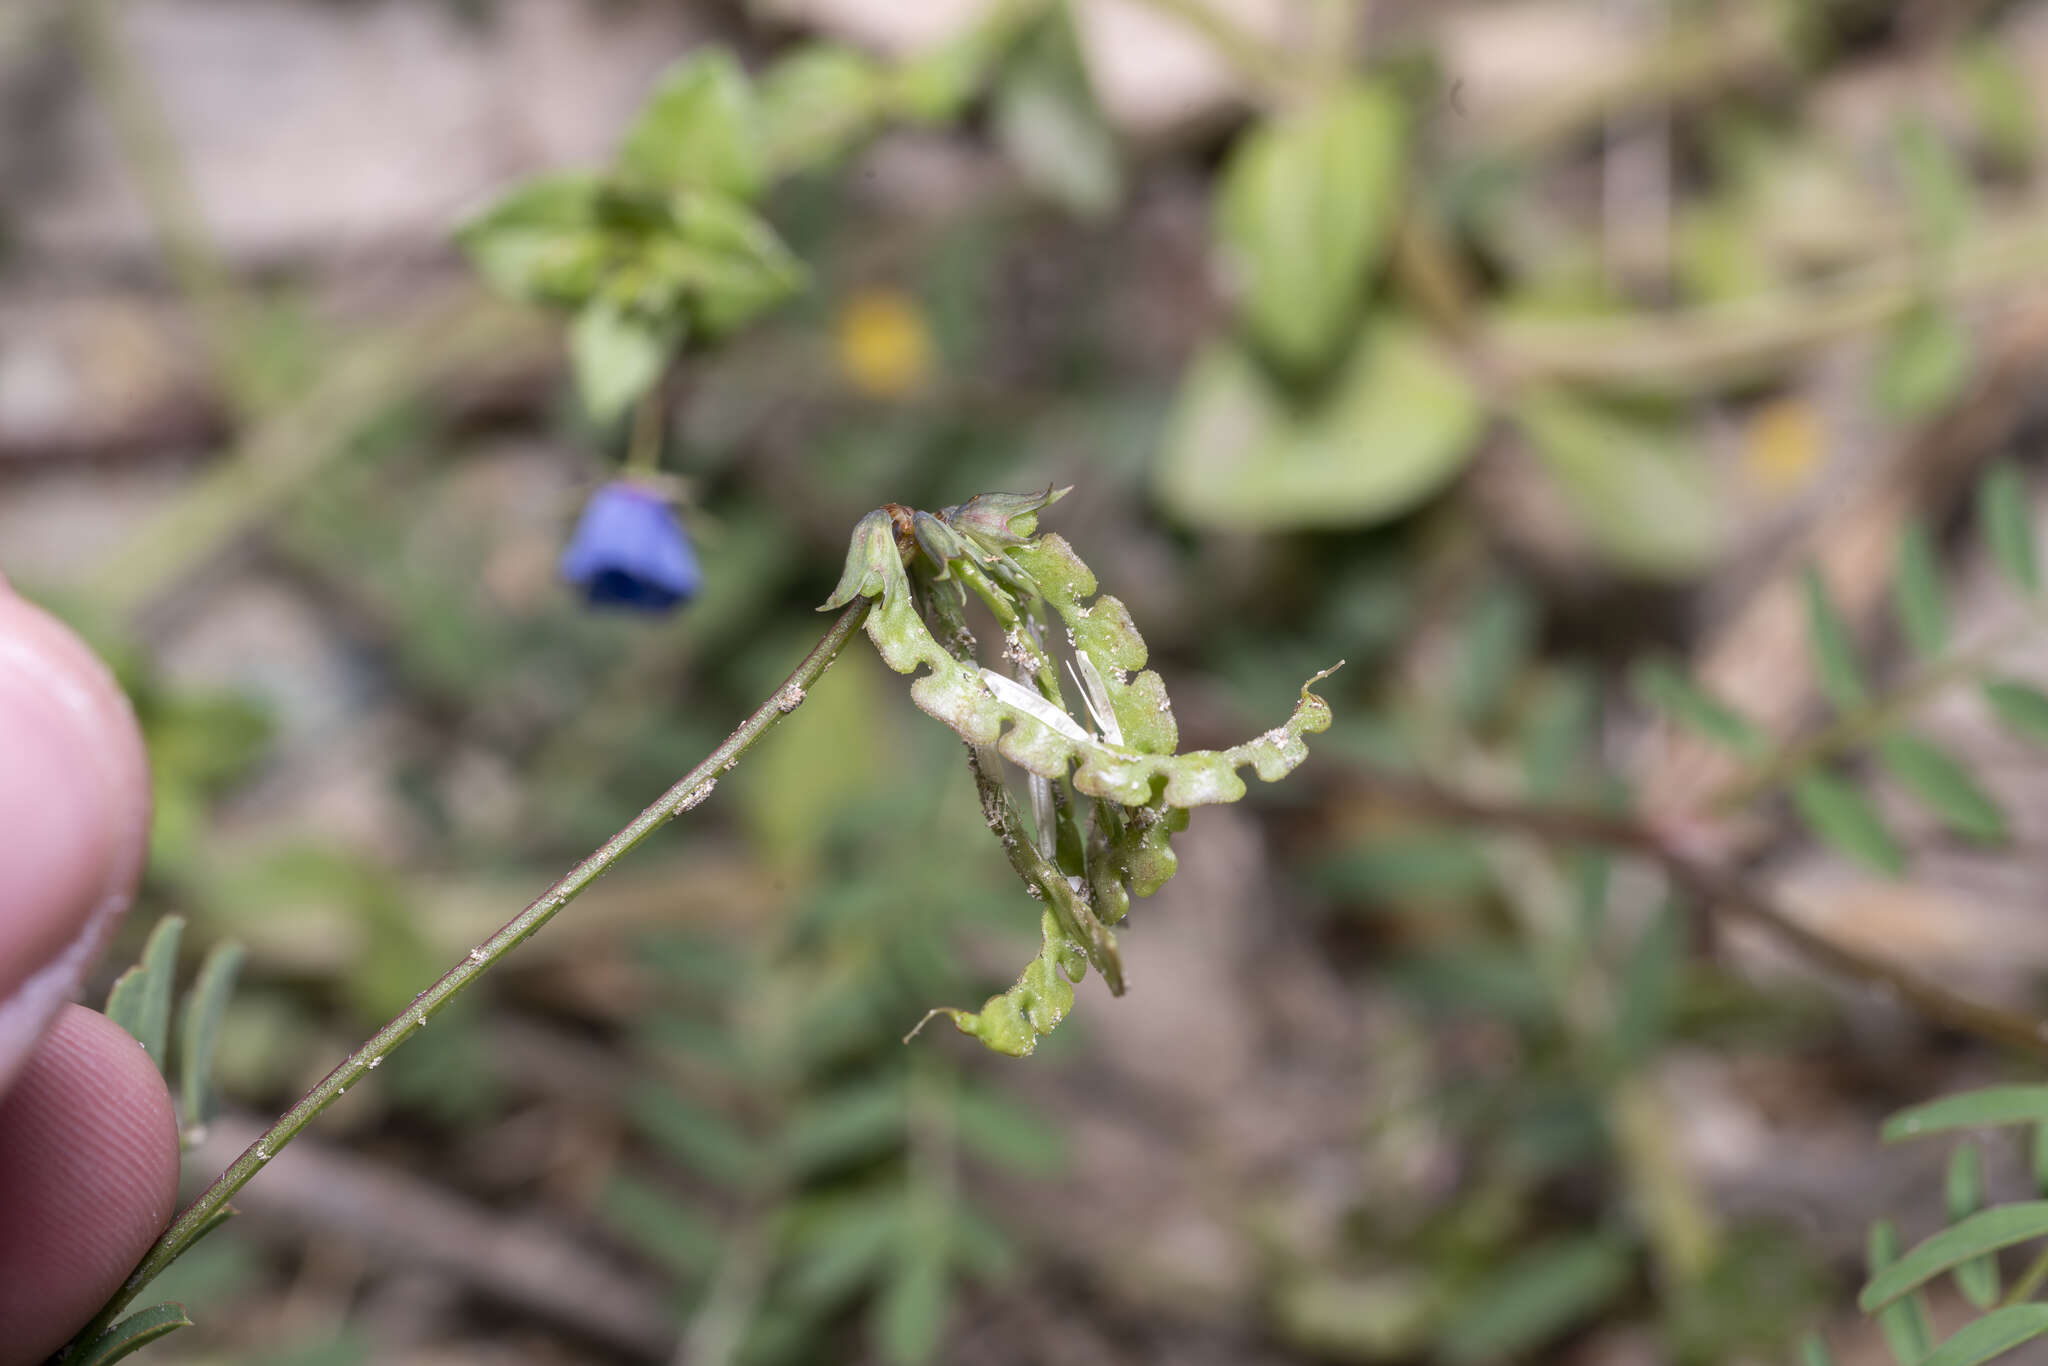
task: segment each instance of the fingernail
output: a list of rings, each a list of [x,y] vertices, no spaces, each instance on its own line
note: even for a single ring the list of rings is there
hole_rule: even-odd
[[[133,712],[106,667],[65,627],[17,597],[0,591],[0,1079],[54,1009],[75,991],[92,954],[125,905],[142,863],[149,817],[146,762]]]

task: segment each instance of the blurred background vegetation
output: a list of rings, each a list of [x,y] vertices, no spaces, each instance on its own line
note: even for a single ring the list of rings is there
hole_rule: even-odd
[[[1914,1239],[1942,1221],[1941,1153],[1879,1147],[1875,1121],[1901,1104],[2012,1073],[2011,1061],[1678,903],[1653,871],[1574,846],[1419,818],[1371,781],[1395,768],[1497,796],[1635,801],[1822,935],[1991,1003],[2042,1006],[2048,781],[1969,699],[1933,698],[1919,718],[1996,799],[2000,842],[1960,838],[1879,782],[1869,798],[1913,868],[1803,806],[1819,837],[1744,796],[1744,774],[1655,719],[1634,681],[1673,660],[1774,735],[1793,735],[1839,687],[1806,653],[1801,567],[1815,565],[1879,679],[1903,667],[1884,603],[1902,530],[1919,519],[1963,636],[2007,629],[2013,600],[1966,513],[1976,472],[2000,457],[2029,472],[2048,417],[2048,6],[1987,0],[1090,0],[993,8],[976,0],[14,0],[0,32],[0,570],[82,626],[118,664],[149,732],[159,791],[153,863],[126,960],[157,911],[188,915],[187,958],[230,936],[250,947],[219,1064],[226,1109],[187,1164],[201,1182],[354,1043],[704,754],[807,650],[856,518],[885,500],[934,509],[982,490],[1078,486],[1047,518],[1130,606],[1176,696],[1185,744],[1228,744],[1284,716],[1303,677],[1329,664],[1337,723],[1290,782],[1194,815],[1177,879],[1128,924],[1126,999],[1085,983],[1075,1017],[1026,1064],[938,1031],[900,1043],[929,1005],[978,1002],[1034,951],[1037,915],[983,832],[957,746],[859,649],[730,778],[351,1094],[238,1198],[244,1212],[161,1283],[200,1319],[157,1356],[207,1362],[1698,1362],[1782,1360],[1815,1327],[1845,1363],[1883,1359],[1854,1302],[1866,1224],[1891,1212]],[[576,401],[559,324],[487,293],[451,234],[520,178],[603,164],[670,63],[716,46],[761,72],[822,40],[953,91],[775,186],[759,206],[811,274],[794,300],[680,365],[662,400],[706,591],[672,620],[593,615],[554,579],[568,524],[627,440]],[[2017,1150],[1990,1148],[1984,1180],[2008,1197],[2027,1182]],[[2048,681],[2048,650],[2022,637],[2008,673]]]

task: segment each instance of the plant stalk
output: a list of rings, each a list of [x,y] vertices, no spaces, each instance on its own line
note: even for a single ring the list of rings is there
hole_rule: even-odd
[[[696,806],[710,795],[719,777],[781,718],[796,708],[869,613],[873,600],[861,597],[845,608],[783,684],[708,756],[625,826],[418,996],[283,1114],[172,1223],[109,1302],[55,1360],[61,1364],[113,1323],[136,1295],[218,1219],[228,1200],[319,1114],[409,1037],[425,1026],[431,1016],[538,930],[591,883],[673,817]]]
[[[1367,771],[1363,780],[1370,793],[1410,810],[1467,825],[1517,831],[1549,842],[1606,847],[1651,861],[1708,916],[1734,916],[1754,924],[1810,962],[1886,994],[1935,1023],[2003,1045],[2038,1059],[2048,1059],[2048,1021],[1968,999],[1896,964],[1838,943],[1802,924],[1742,875],[1698,858],[1649,823],[1627,815],[1586,808],[1522,804],[1474,798],[1419,779],[1383,771]]]

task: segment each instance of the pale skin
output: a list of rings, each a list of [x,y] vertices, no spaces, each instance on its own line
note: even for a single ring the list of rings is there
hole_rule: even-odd
[[[68,630],[12,592],[0,578],[0,1366],[35,1366],[91,1317],[167,1223],[175,1202],[178,1150],[174,1113],[164,1083],[138,1043],[104,1017],[73,1002],[128,903],[144,860],[150,805],[147,763],[133,713],[105,666]]]

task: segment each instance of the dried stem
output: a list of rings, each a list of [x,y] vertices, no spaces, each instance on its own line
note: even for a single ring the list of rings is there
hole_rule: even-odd
[[[155,1243],[116,1294],[56,1360],[62,1363],[111,1325],[137,1294],[218,1220],[230,1197],[344,1091],[425,1024],[429,1017],[547,923],[560,909],[662,825],[708,798],[719,777],[772,726],[794,708],[865,619],[873,603],[864,597],[844,608],[813,649],[774,693],[706,758],[629,823],[434,983],[293,1105],[202,1193]]]

